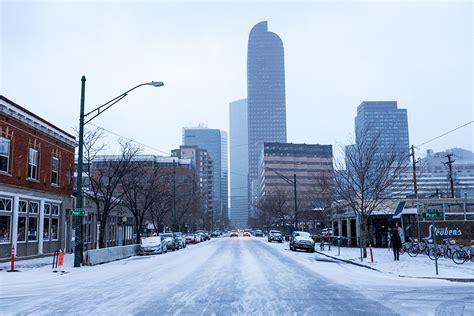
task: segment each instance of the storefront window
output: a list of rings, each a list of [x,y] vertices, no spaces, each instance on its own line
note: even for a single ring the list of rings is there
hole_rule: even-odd
[[[37,241],[38,239],[38,218],[36,217],[29,217],[28,220],[28,241]]]
[[[20,241],[25,241],[26,239],[26,217],[22,216],[19,216],[18,219],[18,223],[17,240]]]
[[[49,218],[44,218],[43,236],[43,238],[44,242],[45,241],[49,240]]]
[[[57,215],[55,216],[59,215],[59,205],[57,205],[53,204],[52,207],[52,215]]]
[[[1,198],[0,199],[0,211],[4,211],[11,212],[12,208],[12,203],[11,199]]]
[[[19,212],[22,213],[26,213],[27,211],[27,201],[19,201]]]
[[[52,218],[51,221],[51,240],[58,240],[58,228],[59,230],[58,223],[58,219],[56,218]]]
[[[50,215],[51,211],[51,205],[49,204],[45,204],[44,207],[44,214],[46,215]]]
[[[39,203],[37,202],[29,202],[29,213],[32,214],[38,214],[39,212]]]
[[[11,216],[7,215],[0,215],[0,243],[5,243],[10,242],[11,220]]]

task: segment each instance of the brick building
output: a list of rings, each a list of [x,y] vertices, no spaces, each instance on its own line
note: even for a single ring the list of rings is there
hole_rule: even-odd
[[[6,98],[0,95],[0,260],[6,260],[10,257],[11,247],[15,246],[16,256],[20,258],[49,254],[65,246],[67,228],[66,223],[67,212],[72,206],[75,138],[49,122]]]

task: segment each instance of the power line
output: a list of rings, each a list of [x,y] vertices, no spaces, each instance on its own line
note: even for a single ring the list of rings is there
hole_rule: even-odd
[[[420,147],[435,140],[447,135],[453,132],[470,124],[474,123],[474,121],[470,121],[449,131],[442,134],[421,144],[414,147]]]
[[[121,135],[111,131],[99,126],[89,123],[91,125],[97,128],[107,132],[118,137],[120,137],[132,142],[133,142],[147,148],[169,155],[170,153],[153,147],[137,141],[127,137]]]

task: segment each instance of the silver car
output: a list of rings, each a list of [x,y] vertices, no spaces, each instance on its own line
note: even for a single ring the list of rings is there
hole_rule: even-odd
[[[153,237],[149,237],[142,239],[140,246],[140,254],[144,255],[153,254],[159,254],[166,253],[168,249],[166,243],[161,236],[153,236]]]

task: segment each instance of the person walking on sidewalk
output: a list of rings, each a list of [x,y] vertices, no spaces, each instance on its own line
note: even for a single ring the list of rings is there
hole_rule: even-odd
[[[395,261],[399,261],[399,251],[402,245],[401,239],[396,229],[394,229],[391,238],[390,242],[391,248],[393,248],[394,255],[394,259]]]

